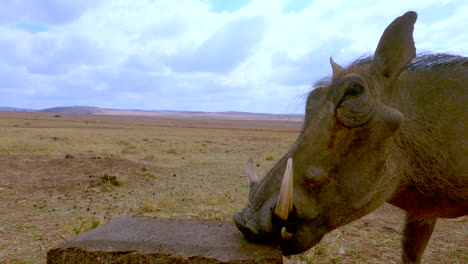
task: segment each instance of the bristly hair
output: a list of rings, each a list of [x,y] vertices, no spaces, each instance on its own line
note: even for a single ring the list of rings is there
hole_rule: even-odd
[[[444,53],[419,53],[417,57],[413,59],[411,63],[407,65],[405,69],[411,71],[428,71],[447,68],[456,67],[468,67],[468,57]],[[349,69],[358,66],[367,65],[371,64],[373,59],[373,55],[364,55],[351,63],[345,68]],[[325,87],[329,86],[331,81],[331,77],[326,77],[314,83],[313,89],[321,87]]]
[[[371,64],[371,63],[373,59],[373,55],[363,55],[354,61],[349,65],[347,66],[349,67],[362,65],[366,65]]]
[[[450,67],[461,66],[468,66],[468,58],[466,57],[455,55],[443,53],[430,54],[428,53],[424,53],[418,55],[406,68],[408,70],[423,71],[439,69]]]
[[[433,54],[429,53],[419,53],[417,57],[413,59],[411,63],[406,66],[406,70],[417,71],[426,71],[445,68],[447,67],[462,66],[468,66],[468,58],[462,56],[443,53],[437,53]],[[366,65],[372,63],[373,55],[361,57],[351,63],[348,67],[360,65]]]

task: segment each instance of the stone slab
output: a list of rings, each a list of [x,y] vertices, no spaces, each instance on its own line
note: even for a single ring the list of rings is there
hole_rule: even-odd
[[[47,255],[47,263],[51,264],[60,263],[156,263],[160,264],[171,263],[189,264],[194,263],[252,264],[257,263],[267,264],[274,263],[282,263],[281,250],[277,247],[267,245],[253,244],[246,241],[232,222],[201,220],[165,219],[142,217],[123,216],[97,228],[81,234],[64,243],[52,248]]]

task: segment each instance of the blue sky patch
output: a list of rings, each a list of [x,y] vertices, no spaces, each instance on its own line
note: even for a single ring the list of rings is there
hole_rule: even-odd
[[[291,12],[295,12],[295,13],[299,12],[309,5],[314,1],[312,0],[290,0],[292,1],[287,1],[287,2],[283,8],[283,11],[287,13]]]
[[[42,32],[47,31],[47,27],[43,24],[29,23],[18,23],[20,24],[16,24],[16,27],[33,33]]]
[[[247,5],[252,1],[250,0],[237,0],[233,1],[219,0],[211,0],[210,2],[215,12],[221,12],[226,11],[231,13]]]

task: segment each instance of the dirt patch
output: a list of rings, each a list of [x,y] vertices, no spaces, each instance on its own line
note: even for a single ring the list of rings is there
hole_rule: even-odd
[[[46,248],[52,246],[62,240],[70,238],[79,233],[106,222],[118,215],[120,210],[128,210],[125,204],[127,197],[133,197],[137,186],[145,185],[149,179],[144,174],[150,172],[154,175],[158,175],[160,169],[154,166],[117,157],[73,154],[74,158],[50,158],[44,155],[32,156],[2,155],[0,157],[0,220],[2,224],[0,228],[0,263],[20,263],[23,256],[31,253],[31,248],[35,248],[37,259],[33,258],[35,263],[44,261]],[[128,181],[132,181],[132,185],[128,186]]]
[[[146,172],[147,171],[158,172],[161,170],[154,166],[121,158],[109,156],[101,156],[77,154],[73,154],[73,158],[50,159],[48,156],[34,156],[0,155],[0,185],[4,188],[21,185],[27,188],[23,191],[31,191],[41,189],[56,189],[62,192],[75,190],[77,186],[82,188],[86,188],[96,183],[96,179],[102,179],[104,183],[112,178],[115,181],[117,177],[129,176]]]

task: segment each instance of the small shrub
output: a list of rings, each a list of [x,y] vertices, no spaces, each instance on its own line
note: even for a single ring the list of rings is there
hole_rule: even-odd
[[[177,154],[177,153],[176,149],[172,148],[171,148],[167,150],[167,153],[170,154]]]
[[[151,160],[151,161],[155,159],[155,155],[153,154],[149,154],[147,155],[146,155],[142,158],[145,160]]]
[[[146,172],[139,174],[144,177],[151,178],[155,178],[156,176],[156,175],[150,172]]]
[[[123,175],[118,175],[116,176],[116,180],[117,186],[122,186],[128,184],[129,180],[128,176],[121,174]]]
[[[275,159],[273,155],[269,155],[265,157],[265,160],[270,161]]]
[[[99,222],[101,221],[95,220],[92,222],[91,228],[90,226],[90,229],[94,229],[100,226],[101,223]]]
[[[136,147],[129,146],[127,147],[126,147],[121,150],[121,154],[125,155],[138,154],[139,152],[136,148]]]
[[[128,177],[123,175],[116,176],[112,175],[109,175],[105,173],[104,176],[101,177],[102,183],[107,184],[109,184],[113,186],[120,186],[124,184],[128,183]]]
[[[144,200],[139,206],[137,210],[138,214],[151,213],[157,212],[160,211],[160,210],[154,200]]]
[[[82,221],[79,227],[77,227],[73,228],[73,232],[77,235],[83,232],[90,231],[88,230],[94,229],[100,226],[101,222],[98,220],[93,220],[91,224],[92,225],[86,225],[86,228],[85,225],[86,221],[83,217],[79,216],[81,217],[77,217],[77,219]]]

